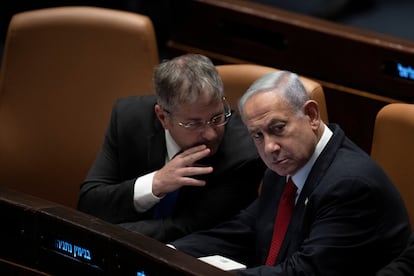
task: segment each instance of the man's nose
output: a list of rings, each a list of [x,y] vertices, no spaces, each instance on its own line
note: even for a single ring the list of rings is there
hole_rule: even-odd
[[[212,140],[216,138],[218,136],[217,131],[215,127],[209,124],[206,124],[203,129],[202,132],[202,137],[207,140]]]
[[[270,153],[277,151],[280,149],[280,144],[278,140],[273,137],[269,136],[265,136],[264,145],[265,149],[264,147],[265,152]]]

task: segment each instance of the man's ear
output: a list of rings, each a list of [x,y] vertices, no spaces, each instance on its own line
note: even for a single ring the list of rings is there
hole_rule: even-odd
[[[309,100],[305,103],[304,107],[304,111],[305,115],[309,117],[311,125],[315,126],[319,126],[320,122],[320,119],[319,106],[317,102],[313,100]]]
[[[161,123],[164,129],[168,129],[167,118],[166,113],[159,104],[155,104],[154,109],[155,112],[157,117]]]

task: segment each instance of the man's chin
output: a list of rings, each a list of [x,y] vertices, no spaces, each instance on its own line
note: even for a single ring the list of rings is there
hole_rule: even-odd
[[[268,164],[268,167],[274,172],[281,176],[286,176],[290,174],[290,170],[286,167],[285,167],[271,163],[272,164]]]

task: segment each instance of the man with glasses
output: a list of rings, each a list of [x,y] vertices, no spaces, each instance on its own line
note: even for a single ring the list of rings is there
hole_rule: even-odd
[[[80,190],[78,209],[131,230],[139,232],[163,242],[168,242],[197,230],[210,228],[234,215],[257,197],[258,188],[265,168],[249,135],[239,116],[232,113],[224,95],[222,82],[214,65],[207,57],[195,54],[187,54],[159,64],[155,70],[154,78],[156,95],[134,96],[118,100],[114,106],[108,130],[102,147]]]

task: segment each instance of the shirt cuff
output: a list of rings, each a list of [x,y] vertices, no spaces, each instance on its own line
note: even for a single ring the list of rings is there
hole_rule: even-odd
[[[152,192],[152,185],[154,174],[157,172],[153,172],[138,178],[135,182],[134,189],[134,194],[133,198],[134,204],[136,211],[141,213],[146,211],[152,207],[159,202],[161,198],[156,196]]]

